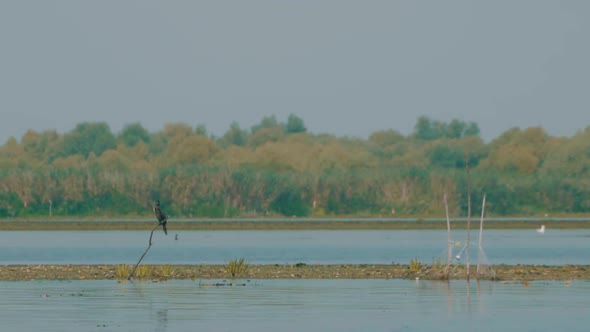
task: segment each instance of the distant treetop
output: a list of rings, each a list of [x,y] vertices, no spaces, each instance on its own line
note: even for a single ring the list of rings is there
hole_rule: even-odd
[[[426,140],[433,140],[444,137],[451,138],[461,138],[469,136],[479,136],[480,130],[477,124],[473,122],[466,123],[466,122],[454,119],[449,123],[433,120],[425,116],[420,116],[417,121],[414,134],[416,138]]]

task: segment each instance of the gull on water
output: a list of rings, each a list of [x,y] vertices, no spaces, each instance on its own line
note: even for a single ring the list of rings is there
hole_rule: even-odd
[[[544,234],[545,230],[545,225],[540,225],[542,226],[538,229],[537,230],[538,233],[543,234]]]

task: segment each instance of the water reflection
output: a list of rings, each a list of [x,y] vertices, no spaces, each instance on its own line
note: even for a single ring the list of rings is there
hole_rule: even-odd
[[[157,311],[157,324],[155,330],[157,332],[159,332],[166,331],[167,327],[168,317],[168,309],[162,309]]]
[[[160,332],[167,331],[168,313],[168,308],[161,308],[153,304],[155,298],[149,294],[146,295],[145,288],[143,284],[139,282],[133,280],[129,280],[122,283],[123,285],[127,284],[119,289],[125,290],[129,290],[130,293],[135,295],[134,297],[147,305],[147,309],[150,314],[150,319],[155,321],[154,332]]]
[[[198,282],[174,281],[159,283],[146,282],[80,281],[0,282],[0,318],[2,330],[11,331],[186,331],[200,330],[211,331],[324,331],[328,330],[351,331],[490,331],[507,330],[546,331],[585,331],[590,321],[588,313],[590,282],[577,280],[568,285],[560,281],[531,282],[527,288],[519,283],[509,284],[485,281],[452,281],[446,282],[395,280],[260,280],[240,287],[200,287]],[[220,280],[211,280],[200,284],[214,284]]]

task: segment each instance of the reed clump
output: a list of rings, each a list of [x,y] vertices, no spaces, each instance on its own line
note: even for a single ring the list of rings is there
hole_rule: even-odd
[[[421,271],[422,263],[416,258],[412,259],[411,259],[409,263],[409,270],[414,273],[417,273]]]
[[[434,259],[431,266],[433,271],[437,273],[443,270],[445,266],[442,262],[441,258],[440,257],[435,260]]]
[[[154,275],[154,267],[149,265],[141,265],[137,267],[135,274],[136,277],[140,279],[145,279],[152,278]]]
[[[240,274],[244,273],[248,270],[248,265],[243,257],[239,259],[234,259],[229,262],[225,267],[227,273],[231,274],[231,277],[234,278]]]
[[[128,265],[124,264],[120,264],[115,267],[115,277],[118,279],[126,279],[128,276],[131,270],[131,267]]]
[[[175,271],[175,270],[172,265],[166,264],[168,265],[161,265],[159,268],[159,276],[166,279],[171,277],[174,275]]]

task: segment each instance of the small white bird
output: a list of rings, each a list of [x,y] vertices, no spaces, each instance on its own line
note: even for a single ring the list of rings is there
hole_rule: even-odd
[[[542,226],[538,229],[537,230],[538,233],[543,234],[544,234],[545,230],[545,225],[540,225]]]
[[[460,260],[461,256],[460,258],[460,255],[456,255],[456,259],[459,260]]]

